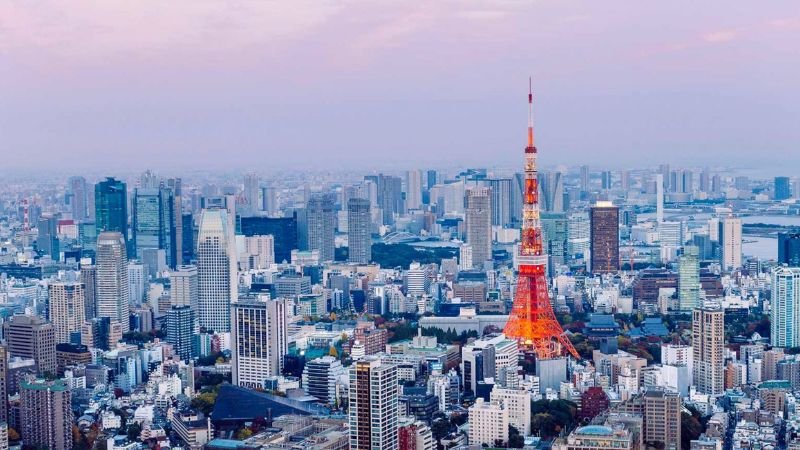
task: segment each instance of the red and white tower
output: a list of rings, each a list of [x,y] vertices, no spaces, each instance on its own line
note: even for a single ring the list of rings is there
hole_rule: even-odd
[[[525,180],[523,196],[523,217],[519,250],[517,257],[519,268],[518,281],[512,311],[504,330],[505,335],[532,349],[538,359],[550,359],[570,354],[579,359],[579,355],[565,334],[555,316],[549,300],[548,289],[545,272],[547,257],[543,249],[538,193],[538,183],[536,163],[537,150],[534,144],[532,105],[532,90],[529,79],[529,96],[528,142],[525,151]]]

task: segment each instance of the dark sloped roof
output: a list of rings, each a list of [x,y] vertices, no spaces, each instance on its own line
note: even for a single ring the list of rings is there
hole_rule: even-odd
[[[212,421],[224,421],[249,420],[270,415],[274,417],[286,414],[315,415],[329,415],[330,411],[318,404],[308,403],[247,389],[229,384],[222,384],[220,388],[211,417]]]

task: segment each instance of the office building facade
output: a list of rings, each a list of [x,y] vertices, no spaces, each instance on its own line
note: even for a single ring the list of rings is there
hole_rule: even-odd
[[[128,274],[128,264],[125,240],[121,232],[103,232],[98,236],[96,262],[96,286],[95,290],[96,304],[96,317],[105,317],[120,324],[124,334],[129,331],[129,312],[130,298]]]
[[[198,279],[198,319],[200,327],[217,332],[230,332],[230,305],[238,298],[237,261],[234,234],[229,220],[227,211],[223,209],[205,209],[201,212],[198,236],[197,265]]]
[[[619,208],[615,206],[610,202],[599,202],[590,209],[590,247],[591,261],[590,270],[594,273],[609,273],[619,271]]]

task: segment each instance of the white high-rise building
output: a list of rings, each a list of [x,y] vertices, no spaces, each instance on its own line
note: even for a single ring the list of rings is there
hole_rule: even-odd
[[[524,436],[530,435],[531,411],[531,393],[525,389],[511,389],[494,387],[490,394],[490,399],[492,403],[503,407],[508,410],[509,420],[509,424],[513,426]]]
[[[322,403],[330,405],[336,405],[339,400],[339,387],[343,380],[347,373],[347,369],[342,366],[340,361],[334,357],[330,356],[325,356],[307,362],[304,368],[302,379],[303,389],[307,394],[316,398]]]
[[[204,209],[200,215],[197,252],[198,290],[198,308],[199,326],[219,332],[230,332],[230,304],[235,302],[238,296],[237,263],[234,235],[226,210],[220,209]]]
[[[258,235],[254,236],[247,236],[243,237],[244,241],[244,252],[240,257],[241,265],[243,270],[261,269],[266,269],[275,263],[274,248],[274,239],[272,235]]]
[[[367,356],[352,365],[350,369],[349,408],[350,450],[398,450],[398,378],[397,367],[391,364],[383,363],[375,356]]]
[[[466,242],[472,246],[472,264],[482,267],[484,262],[492,260],[492,238],[491,215],[491,193],[489,188],[483,187],[472,187],[466,190],[464,203],[465,209],[465,232]]]
[[[141,304],[145,297],[147,282],[144,265],[136,261],[128,263],[128,277],[130,297],[133,304]]]
[[[423,265],[419,263],[415,262],[410,264],[409,269],[406,273],[406,291],[407,295],[423,295],[428,294],[428,290],[430,285],[429,269],[427,265]]]
[[[469,244],[462,244],[459,248],[459,270],[468,270],[473,268],[473,257],[472,246]]]
[[[495,446],[495,441],[507,442],[509,435],[509,410],[499,404],[486,402],[481,398],[477,398],[475,404],[469,408],[469,445],[482,445]]]
[[[731,271],[739,268],[742,264],[742,222],[740,218],[730,216],[720,220],[719,229],[719,239],[721,251],[721,266],[724,271]]]
[[[281,375],[283,360],[288,348],[287,337],[287,321],[286,302],[284,298],[271,299],[267,296],[261,296],[256,299],[240,299],[231,305],[232,329],[231,341],[232,353],[232,379],[234,385],[252,388],[264,388],[264,382],[268,377]]]
[[[198,276],[197,266],[192,265],[182,265],[170,272],[170,300],[172,306],[189,306],[197,313],[199,297]]]
[[[409,170],[406,175],[406,205],[407,209],[419,209],[422,204],[422,174],[421,170]]]
[[[772,347],[788,348],[800,346],[800,268],[794,267],[775,267],[772,272],[772,281],[770,322],[771,330],[770,336]]]
[[[108,317],[113,321],[119,323],[123,333],[127,333],[129,329],[130,288],[128,280],[128,264],[125,240],[120,232],[102,232],[98,237],[96,259],[96,289],[95,293],[97,317]]]
[[[577,255],[581,255],[582,259],[586,262],[589,258],[590,246],[590,220],[587,212],[583,211],[569,214],[568,219],[568,229],[567,233],[568,239],[568,251],[570,259],[575,259]]]
[[[352,263],[365,264],[369,263],[372,259],[371,252],[371,227],[370,204],[369,200],[362,198],[350,198],[347,203],[348,231],[348,261]]]
[[[48,303],[50,320],[54,324],[56,343],[65,343],[70,342],[70,333],[75,332],[80,332],[85,319],[84,290],[84,285],[79,282],[60,281],[48,284],[48,292],[49,298]]]
[[[720,305],[709,303],[693,310],[692,331],[693,369],[694,384],[699,392],[711,395],[718,395],[724,393],[724,357],[723,353],[724,345],[724,313]]]

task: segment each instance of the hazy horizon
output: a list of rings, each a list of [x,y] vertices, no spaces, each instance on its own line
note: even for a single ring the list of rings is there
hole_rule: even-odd
[[[543,166],[587,164],[598,168],[651,167],[660,163],[690,166],[736,166],[791,176],[800,169],[800,95],[795,84],[800,77],[800,12],[793,1],[777,1],[754,8],[750,2],[659,3],[541,2],[494,0],[467,2],[259,1],[219,2],[200,0],[148,5],[117,0],[97,3],[44,0],[35,3],[0,0],[0,152],[4,171],[155,170],[159,172],[192,170],[365,169],[449,166],[512,167],[521,163],[525,137],[527,78],[534,77],[536,136]]]

